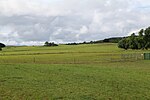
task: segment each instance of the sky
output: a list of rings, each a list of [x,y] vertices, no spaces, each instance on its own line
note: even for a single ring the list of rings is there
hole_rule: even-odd
[[[46,41],[59,43],[78,42],[88,41],[95,40],[100,40],[105,38],[114,37],[126,36],[141,29],[141,28],[145,28],[150,26],[150,0],[0,0],[0,42],[4,43],[7,45],[42,45]]]

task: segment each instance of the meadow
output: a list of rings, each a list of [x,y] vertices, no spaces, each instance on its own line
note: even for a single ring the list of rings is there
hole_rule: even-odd
[[[150,61],[146,60],[134,58],[122,59],[122,54],[136,54],[140,55],[146,52],[150,52],[150,50],[125,50],[117,48],[117,44],[107,43],[109,44],[91,44],[70,46],[66,45],[61,45],[57,47],[28,46],[20,47],[7,47],[3,49],[0,53],[0,100],[150,100]]]

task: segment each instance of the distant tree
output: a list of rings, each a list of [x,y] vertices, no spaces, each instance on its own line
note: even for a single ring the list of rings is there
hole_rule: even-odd
[[[95,42],[91,41],[90,40],[90,44],[93,44]]]
[[[103,42],[107,42],[105,43],[109,42],[109,39],[104,39]]]
[[[88,42],[84,41],[83,44],[86,44]]]
[[[44,45],[44,46],[48,46],[49,44],[47,40]]]
[[[74,43],[76,42],[72,43],[65,44],[68,45],[79,45],[79,43]]]
[[[2,43],[0,43],[0,51],[2,51],[2,48],[6,47],[6,45]]]
[[[6,47],[6,45],[2,43],[0,43],[0,48],[2,48]]]
[[[45,46],[59,46],[53,42],[50,42],[50,43],[46,41],[44,45]]]
[[[52,42],[48,44],[50,44],[50,46],[59,46],[53,42]]]

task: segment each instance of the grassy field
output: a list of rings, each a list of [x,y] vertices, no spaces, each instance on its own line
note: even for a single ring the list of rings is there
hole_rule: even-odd
[[[10,47],[4,48],[2,52],[0,52],[0,100],[150,100],[150,61],[135,58],[129,59],[122,59],[122,54],[141,54],[145,52],[150,52],[150,51],[134,50],[128,50],[128,51],[117,48],[117,44],[96,44],[91,45],[83,45],[71,46],[61,45],[58,47]]]

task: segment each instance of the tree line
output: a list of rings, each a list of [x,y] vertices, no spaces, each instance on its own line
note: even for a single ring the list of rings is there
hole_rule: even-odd
[[[106,38],[102,40],[92,41],[86,42],[88,41],[86,41],[79,43],[73,42],[75,43],[68,43],[65,45],[74,45],[87,44],[93,44],[106,43],[117,43],[122,39],[125,37],[113,37],[111,38]]]
[[[146,28],[145,30],[143,29],[141,29],[138,33],[138,35],[137,35],[134,33],[131,34],[131,36],[123,38],[123,39],[119,41],[118,46],[120,48],[122,48],[126,50],[129,49],[142,49],[142,50],[146,49],[146,50],[150,48],[150,27]]]

